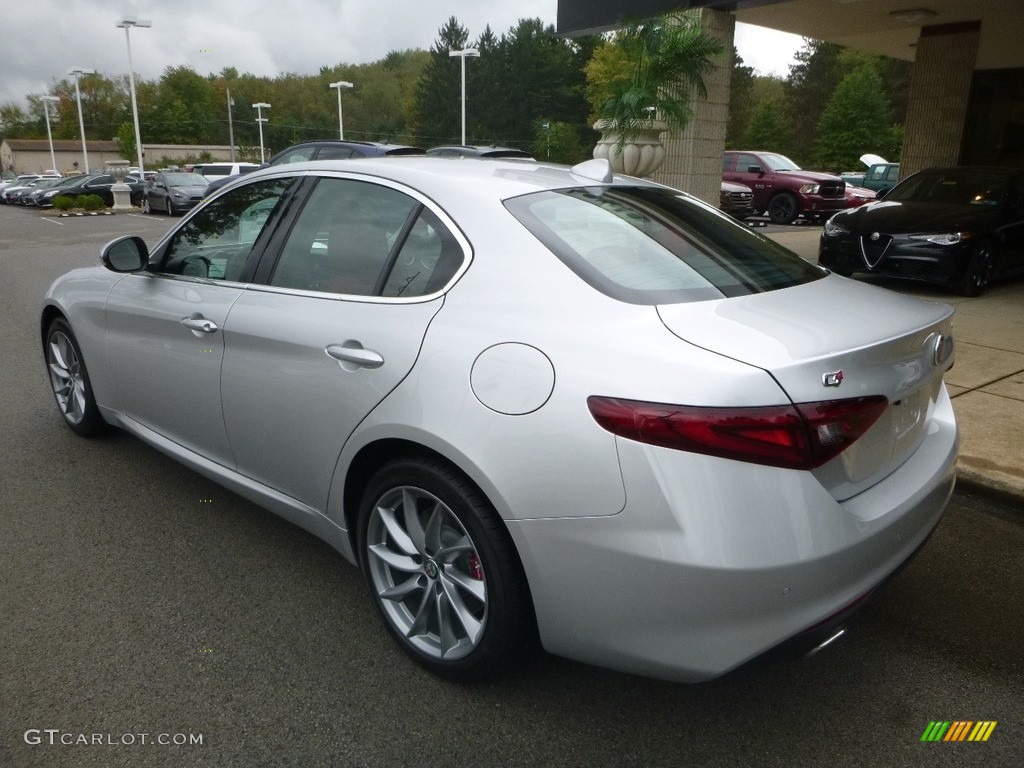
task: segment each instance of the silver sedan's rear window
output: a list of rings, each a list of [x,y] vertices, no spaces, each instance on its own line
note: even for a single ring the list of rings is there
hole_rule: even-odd
[[[825,272],[768,239],[735,222],[704,203],[668,189],[649,187],[592,187],[534,193],[505,201],[506,208],[573,271],[595,288],[619,300],[640,304],[657,304],[696,301],[760,293],[809,282],[823,277]]]

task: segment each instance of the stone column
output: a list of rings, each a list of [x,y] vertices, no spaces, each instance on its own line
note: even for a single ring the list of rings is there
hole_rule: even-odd
[[[653,180],[691,193],[717,207],[720,199],[721,173],[728,116],[735,18],[728,12],[704,9],[700,13],[704,31],[721,39],[725,50],[716,67],[705,79],[708,95],[706,100],[697,98],[692,101],[693,117],[681,133],[665,134],[663,139],[666,150],[666,161],[652,176]]]
[[[911,79],[900,171],[901,179],[917,171],[934,166],[951,166],[959,164],[971,85],[976,62],[980,33],[980,22],[963,23],[923,27],[918,41]]]

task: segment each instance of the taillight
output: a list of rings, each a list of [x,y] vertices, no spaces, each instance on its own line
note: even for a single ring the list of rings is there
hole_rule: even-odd
[[[884,395],[792,405],[740,408],[718,408],[663,404],[596,396],[590,396],[587,405],[594,418],[602,427],[616,435],[648,444],[770,466],[807,470],[821,466],[842,452],[866,432],[887,408],[888,402]]]

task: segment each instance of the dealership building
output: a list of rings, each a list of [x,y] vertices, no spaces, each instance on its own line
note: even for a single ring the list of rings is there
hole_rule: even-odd
[[[558,0],[558,33],[574,35],[616,28],[625,19],[640,18],[686,9],[700,10],[705,31],[720,37],[731,53],[735,23],[739,21],[913,62],[901,164],[902,176],[927,167],[966,164],[1024,166],[1024,2],[1020,0],[689,0]],[[706,80],[709,98],[694,104],[695,116],[683,132],[666,139],[667,161],[653,176],[654,180],[692,191],[707,200],[718,202],[730,91],[731,60],[725,60]]]

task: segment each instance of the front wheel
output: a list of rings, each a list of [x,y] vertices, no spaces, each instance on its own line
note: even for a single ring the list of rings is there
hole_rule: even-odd
[[[169,197],[165,199],[166,205],[166,209],[168,216],[175,216],[176,212],[172,202]]]
[[[143,198],[142,207],[142,212],[145,214],[152,214],[152,212],[148,196]]]
[[[46,335],[46,361],[53,394],[65,423],[78,434],[85,437],[92,437],[106,432],[107,426],[100,414],[94,398],[89,377],[82,354],[71,328],[63,318],[57,318],[51,322]]]
[[[769,201],[768,212],[769,217],[773,224],[782,224],[787,225],[793,223],[799,214],[799,205],[795,197],[788,193],[778,193]]]
[[[988,287],[994,274],[996,266],[996,255],[991,245],[982,245],[975,251],[970,260],[960,285],[960,290],[964,295],[972,297],[981,295]]]
[[[409,656],[433,673],[454,680],[473,680],[492,675],[515,660],[525,647],[530,625],[527,592],[517,556],[508,533],[487,500],[464,476],[445,464],[428,459],[408,458],[387,464],[375,473],[364,494],[360,510],[359,551],[361,566],[377,608],[389,632]]]

